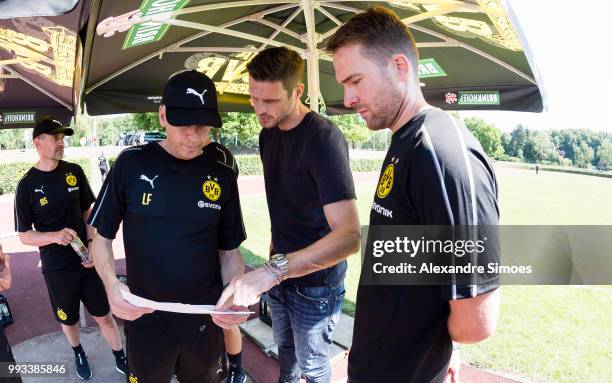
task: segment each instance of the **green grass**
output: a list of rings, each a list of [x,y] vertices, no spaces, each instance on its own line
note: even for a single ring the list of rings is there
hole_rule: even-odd
[[[585,224],[596,225],[612,225],[612,179],[564,173],[546,172],[541,171],[538,175],[527,170],[498,167],[496,171],[499,187],[499,193],[501,224],[544,225],[581,225]]]
[[[502,300],[500,318],[496,333],[490,338],[476,345],[464,346],[462,353],[464,359],[474,366],[508,373],[540,382],[610,382],[610,365],[612,358],[610,347],[612,343],[612,320],[610,316],[612,305],[612,290],[589,287],[553,286],[501,286]]]
[[[544,382],[612,382],[607,372],[612,361],[612,289],[608,286],[594,287],[547,286],[502,286],[501,316],[496,333],[489,339],[476,345],[463,347],[462,357],[472,365]],[[498,176],[501,224],[545,225],[582,224],[612,225],[612,179],[563,173],[541,172],[537,175],[528,170],[499,167],[495,171]],[[243,244],[242,249],[248,264],[259,265],[267,258],[270,236],[270,226],[265,195],[241,197],[248,238]],[[350,315],[354,313],[355,299],[360,270],[359,254],[349,257],[349,266],[345,283],[347,292],[344,311]],[[367,224],[377,176],[373,176],[372,184],[358,184],[357,195],[361,224]]]

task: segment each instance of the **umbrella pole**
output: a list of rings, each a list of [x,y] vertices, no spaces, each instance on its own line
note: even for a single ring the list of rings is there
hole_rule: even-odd
[[[302,7],[305,19],[307,32],[306,35],[308,48],[306,52],[307,64],[308,92],[309,105],[310,109],[317,113],[319,112],[319,58],[320,54],[317,47],[318,39],[318,35],[316,32],[313,0],[301,0]]]
[[[308,93],[309,105],[310,109],[317,113],[319,112],[319,57],[318,51],[313,52],[307,52],[307,66],[308,88]]]

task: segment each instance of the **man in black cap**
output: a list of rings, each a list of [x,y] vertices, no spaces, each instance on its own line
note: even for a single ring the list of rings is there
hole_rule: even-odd
[[[79,309],[81,301],[99,325],[103,336],[115,355],[117,372],[126,374],[127,366],[117,325],[113,319],[103,285],[91,262],[82,262],[81,258],[69,244],[78,239],[84,244],[89,244],[94,234],[94,229],[86,224],[95,198],[84,173],[79,165],[63,161],[64,147],[64,137],[73,135],[74,131],[51,117],[44,117],[37,122],[33,131],[33,141],[40,160],[22,177],[17,186],[15,198],[15,228],[23,244],[39,247],[43,274],[48,290],[53,312],[75,353],[76,372],[80,379],[90,379],[92,373],[79,339]]]
[[[125,325],[128,353],[130,357],[129,382],[169,382],[174,372],[180,382],[218,382],[222,369],[223,335],[220,327],[230,328],[247,319],[244,315],[197,315],[160,311],[134,306],[124,299],[122,290],[154,301],[214,305],[220,296],[223,285],[244,272],[244,263],[238,248],[246,236],[243,225],[236,179],[232,169],[205,156],[202,151],[209,127],[221,127],[214,83],[206,76],[196,71],[185,71],[171,76],[165,87],[159,113],[160,124],[165,128],[167,138],[162,141],[124,150],[118,157],[107,177],[91,215],[90,222],[98,231],[92,246],[96,268],[105,285],[113,313],[126,320]],[[122,221],[128,280],[128,287],[117,280],[113,262],[112,241]]]

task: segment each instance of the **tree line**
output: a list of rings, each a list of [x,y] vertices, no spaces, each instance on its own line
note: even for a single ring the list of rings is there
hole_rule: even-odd
[[[502,132],[492,124],[480,118],[468,117],[462,120],[479,141],[487,154],[493,159],[589,168],[607,171],[612,169],[612,134],[605,132],[595,132],[585,129],[534,131],[523,125],[517,125],[510,133]],[[140,131],[156,131],[163,132],[157,113],[137,113],[110,117],[93,117],[82,114],[72,126],[76,133],[69,140],[70,146],[79,146],[81,142],[90,143],[94,140],[99,146],[116,145],[122,135],[138,133]],[[261,128],[254,113],[221,113],[224,125],[222,129],[213,129],[212,134],[215,139],[238,153],[257,152],[259,132]],[[367,129],[363,120],[356,114],[328,116],[342,131],[352,149],[387,150],[392,135],[386,130],[374,132]],[[0,149],[22,149],[31,147],[31,130],[17,129],[0,130]],[[453,112],[453,116],[460,119],[459,113]]]
[[[596,132],[586,129],[578,129],[539,131],[531,130],[521,124],[517,125],[510,133],[502,133],[498,128],[482,119],[474,117],[464,118],[465,125],[480,142],[486,153],[491,157],[498,160],[519,161],[544,164],[556,164],[564,166],[574,166],[582,168],[592,168],[604,171],[612,170],[612,134],[605,132]]]
[[[258,147],[258,139],[261,128],[254,113],[221,112],[223,127],[217,130],[213,129],[211,134],[215,135],[215,139],[228,147],[242,151],[256,151]],[[362,149],[385,150],[388,146],[391,135],[387,132],[370,132],[358,115],[350,114],[349,115],[327,116],[337,125],[344,135],[352,149]],[[132,125],[146,131],[164,131],[160,125],[157,113],[141,113],[132,115]]]

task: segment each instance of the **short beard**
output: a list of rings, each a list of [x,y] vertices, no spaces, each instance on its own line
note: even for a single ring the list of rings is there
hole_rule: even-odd
[[[402,105],[403,95],[394,85],[388,76],[384,76],[384,88],[389,89],[385,93],[376,98],[370,110],[371,116],[370,120],[366,121],[369,129],[373,131],[377,131],[382,129],[389,128],[395,120],[400,112],[400,109]]]
[[[293,98],[294,97],[290,97],[290,105],[292,105],[292,107],[286,112],[279,116],[277,120],[275,122],[275,126],[278,126],[288,120],[288,118],[292,115],[295,110],[297,106],[297,104]]]

